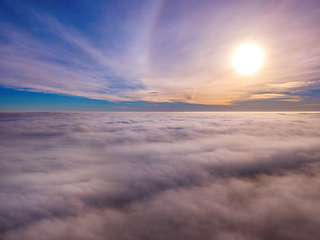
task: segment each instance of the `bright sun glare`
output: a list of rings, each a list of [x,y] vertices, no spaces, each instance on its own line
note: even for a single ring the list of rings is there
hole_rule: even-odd
[[[261,68],[263,61],[264,56],[262,50],[257,46],[253,44],[248,44],[240,46],[233,55],[232,62],[233,66],[237,69],[236,70],[242,74],[246,75],[250,75],[257,71],[257,70]]]

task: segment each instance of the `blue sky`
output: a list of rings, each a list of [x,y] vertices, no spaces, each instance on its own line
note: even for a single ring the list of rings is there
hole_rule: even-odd
[[[320,2],[315,0],[301,1],[247,1],[215,1],[201,0],[171,1],[159,0],[137,1],[16,1],[2,0],[0,4],[0,111],[166,111],[171,109],[175,111],[256,110],[288,110],[307,111],[320,110],[320,27]],[[231,55],[239,45],[250,42],[260,46],[265,54],[265,62],[261,69],[251,76],[242,76],[231,67]]]

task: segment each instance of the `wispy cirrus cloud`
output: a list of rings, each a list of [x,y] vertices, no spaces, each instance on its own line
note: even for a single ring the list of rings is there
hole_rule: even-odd
[[[12,86],[20,88],[30,88],[36,91],[47,91],[114,101],[118,100],[131,100],[126,97],[126,91],[144,88],[140,80],[142,72],[140,59],[145,52],[135,52],[133,48],[137,48],[137,40],[144,31],[148,31],[148,29],[142,31],[133,36],[128,29],[123,29],[122,32],[126,32],[131,35],[128,39],[122,40],[117,35],[121,34],[121,31],[115,32],[113,37],[110,33],[109,37],[119,38],[119,45],[123,45],[123,52],[114,47],[110,48],[106,47],[96,39],[82,33],[76,28],[61,22],[55,18],[31,9],[26,8],[35,26],[29,27],[34,31],[40,31],[36,34],[22,30],[14,26],[9,25],[4,27],[2,34],[6,40],[1,49],[2,55],[1,61],[2,77],[2,84],[8,86]],[[113,24],[125,25],[125,21],[119,21]],[[140,18],[148,18],[152,12]],[[149,11],[152,4],[147,4]],[[104,26],[98,26],[99,29]],[[106,32],[101,29],[102,33]]]
[[[318,11],[320,7],[316,0],[303,3],[296,1],[234,1],[226,3],[205,0],[196,2],[186,1],[182,4],[176,1],[143,1],[137,4],[127,2],[123,4],[112,2],[99,5],[101,9],[81,23],[72,21],[66,16],[50,9],[45,5],[23,4],[26,14],[21,17],[27,21],[23,28],[17,23],[2,21],[1,35],[5,38],[1,45],[1,84],[17,88],[28,88],[38,91],[46,91],[113,101],[183,102],[187,103],[225,105],[235,104],[241,101],[256,99],[257,94],[264,92],[288,95],[288,99],[298,99],[303,103],[306,97],[297,93],[309,86],[319,89],[319,67],[318,58],[320,54],[319,40],[320,32],[318,27],[319,17]],[[253,76],[247,77],[241,76],[231,68],[231,55],[238,46],[246,42],[253,42],[262,47],[266,56],[263,68]],[[97,6],[93,4],[84,12],[84,16],[91,14]],[[12,9],[22,8],[16,4],[5,2]],[[274,95],[268,95],[270,99],[281,100]],[[46,9],[45,14],[39,9]]]

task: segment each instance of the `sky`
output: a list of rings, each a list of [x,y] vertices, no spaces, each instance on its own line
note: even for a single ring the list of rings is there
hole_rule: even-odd
[[[79,240],[95,239],[128,240],[152,239],[157,240],[197,240],[201,239],[218,240],[318,240],[320,235],[320,131],[319,127],[320,113],[259,113],[255,112],[183,113],[174,112],[160,113],[113,112],[101,113],[30,113],[0,113],[0,238],[4,240],[40,240],[44,239]]]
[[[136,1],[66,0],[49,1],[31,0],[1,0],[0,5],[0,96],[0,111],[258,111],[320,111],[320,2],[316,0],[301,1],[297,0],[233,0],[229,1],[205,0],[140,0]],[[238,47],[247,43],[254,43],[263,50],[265,58],[261,69],[249,76],[242,75],[232,67],[232,55]]]

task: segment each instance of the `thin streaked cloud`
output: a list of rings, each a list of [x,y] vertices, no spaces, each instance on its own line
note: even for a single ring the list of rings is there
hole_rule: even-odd
[[[17,21],[9,21],[8,12],[1,20],[1,53],[0,66],[1,72],[0,85],[19,89],[23,88],[35,91],[55,93],[112,101],[180,102],[196,104],[217,105],[235,105],[242,101],[248,101],[260,98],[283,101],[285,94],[288,101],[306,101],[306,96],[299,93],[309,87],[320,89],[319,81],[320,31],[318,27],[320,6],[317,1],[231,1],[227,2],[209,1],[183,1],[158,1],[142,1],[136,4],[130,3],[103,2],[96,11],[97,3],[88,6],[80,1],[78,8],[84,10],[82,18],[72,18],[59,13],[56,8],[51,9],[45,4],[41,4],[3,1],[2,5],[16,13],[24,23]],[[247,42],[255,43],[263,49],[265,55],[264,66],[252,76],[242,76],[234,70],[231,64],[232,54],[238,46]],[[314,104],[318,103],[319,99],[314,99]]]

